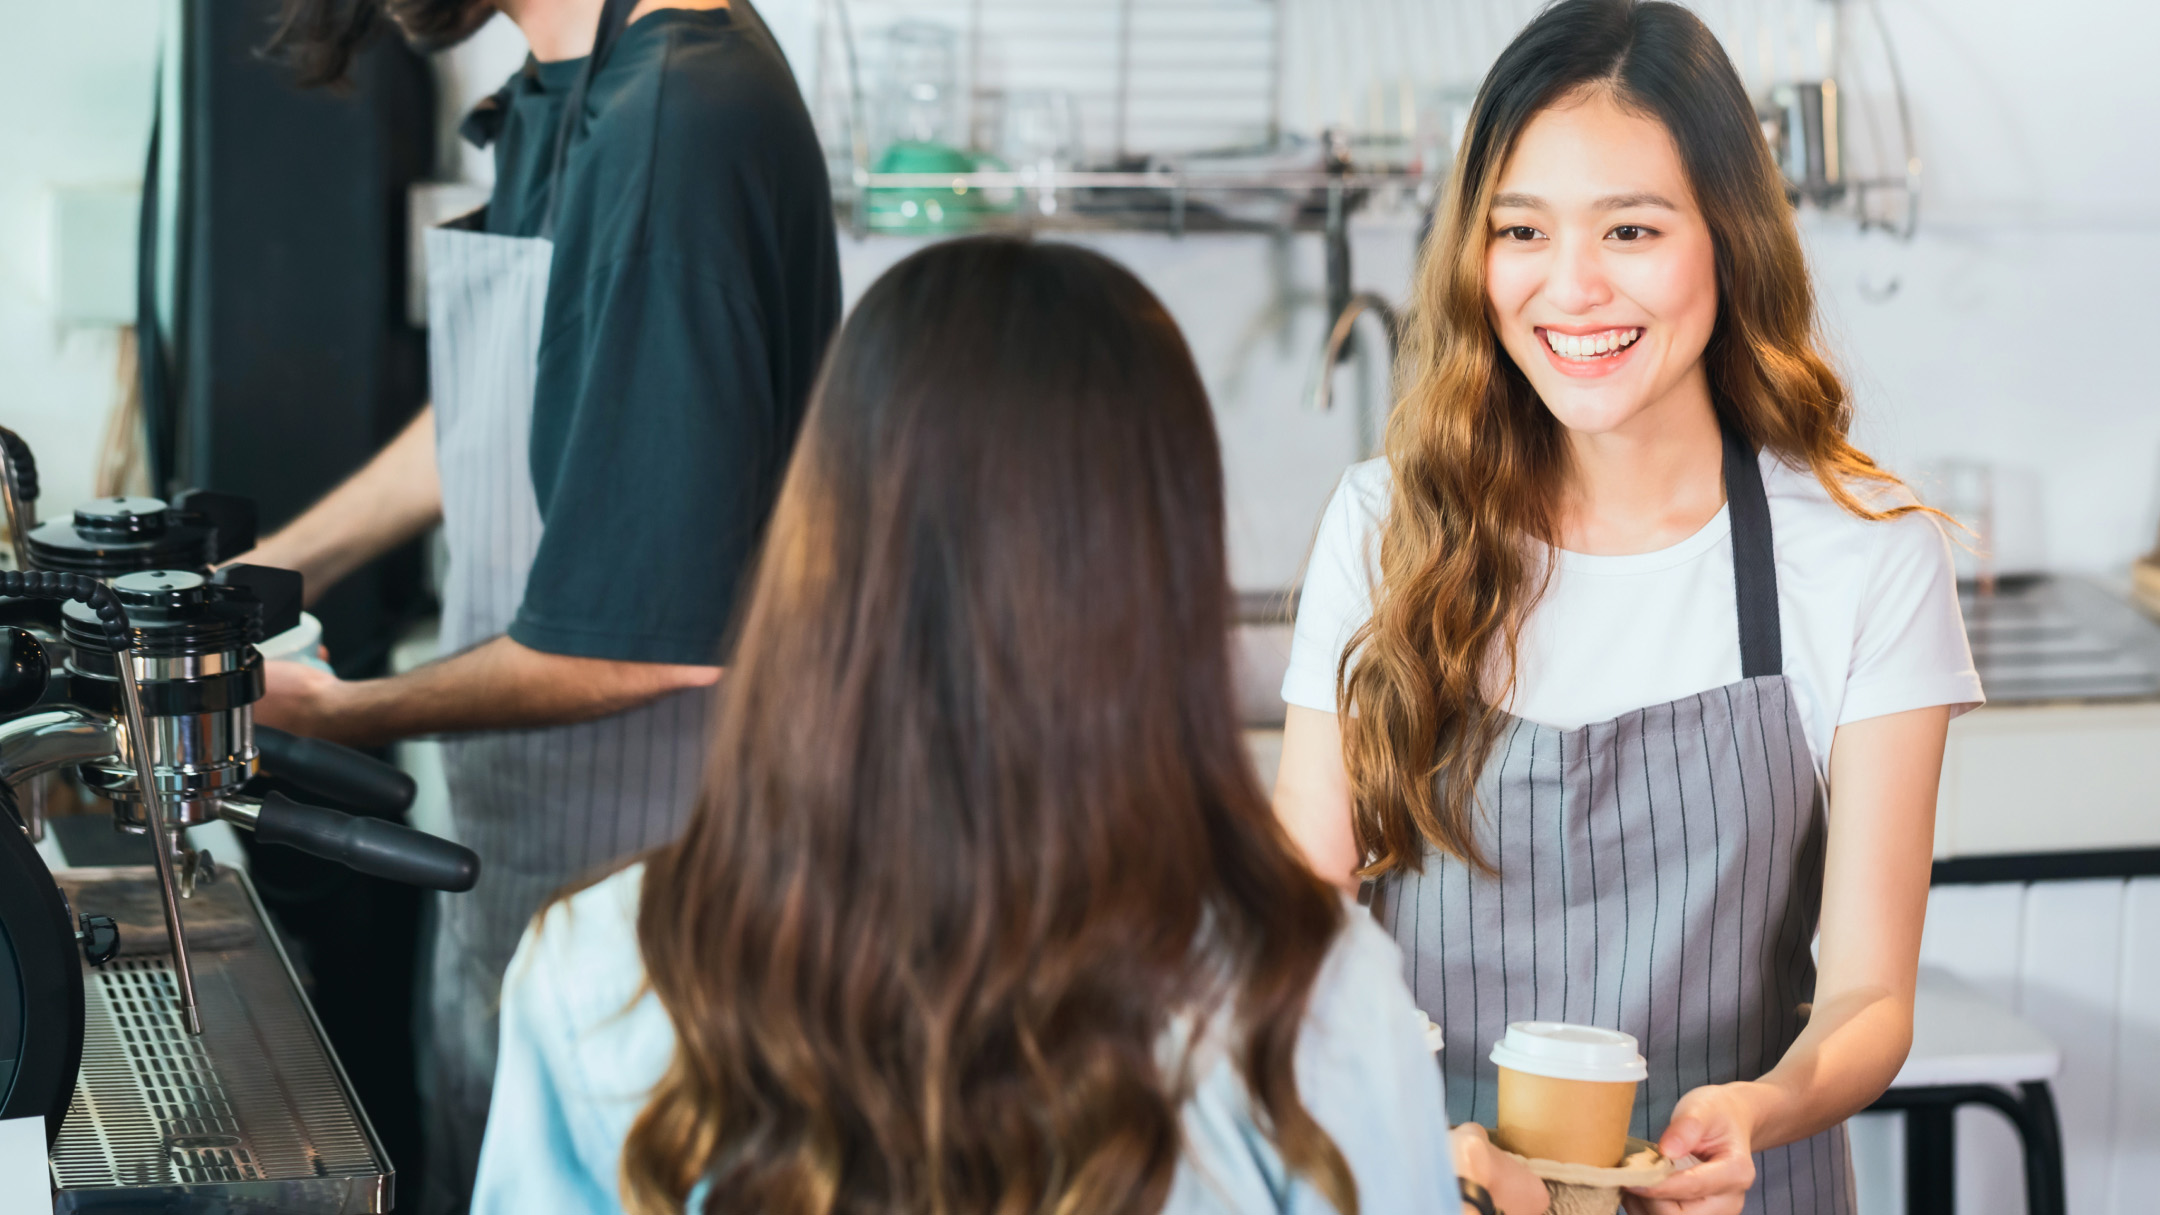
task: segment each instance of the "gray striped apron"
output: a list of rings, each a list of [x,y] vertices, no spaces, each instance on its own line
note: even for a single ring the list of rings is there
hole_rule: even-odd
[[[470,894],[440,899],[430,972],[423,1084],[427,1107],[429,1154],[422,1211],[462,1211],[467,1205],[486,1119],[495,1061],[500,981],[527,922],[554,893],[589,871],[674,838],[687,818],[700,778],[709,692],[680,692],[622,714],[576,725],[458,735],[445,740],[445,766],[455,833],[483,859],[480,881]],[[552,254],[551,239],[507,237],[478,231],[477,214],[426,233],[431,372],[448,563],[443,586],[441,649],[458,652],[505,634],[517,612],[543,529],[530,475],[528,448],[537,360]],[[609,0],[593,61],[601,58],[629,5]],[[566,100],[565,116],[581,112],[584,79]],[[555,181],[560,183],[566,139],[558,137]]]
[[[1512,718],[1478,782],[1479,843],[1498,876],[1482,875],[1428,847],[1422,871],[1388,874],[1374,884],[1373,912],[1402,945],[1413,996],[1443,1032],[1442,1060],[1451,1122],[1494,1122],[1497,1076],[1487,1054],[1512,1020],[1563,1020],[1623,1030],[1636,1036],[1649,1065],[1631,1132],[1649,1139],[1664,1129],[1680,1096],[1700,1085],[1755,1079],[1774,1066],[1799,1033],[1816,978],[1810,947],[1820,909],[1826,807],[1782,661],[1769,513],[1758,466],[1744,441],[1727,431],[1724,463],[1743,659],[1741,681],[1570,731]],[[1855,1208],[1847,1134],[1842,1124],[1807,1140],[1756,1153],[1758,1178],[1744,1208],[1752,1215],[1849,1215]]]

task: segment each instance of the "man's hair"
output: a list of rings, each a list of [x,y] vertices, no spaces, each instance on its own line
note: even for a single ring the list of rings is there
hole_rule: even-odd
[[[347,85],[353,60],[387,26],[395,26],[416,49],[429,53],[454,45],[478,30],[497,10],[492,0],[282,0],[275,28],[264,52],[292,67],[297,82],[306,87]]]

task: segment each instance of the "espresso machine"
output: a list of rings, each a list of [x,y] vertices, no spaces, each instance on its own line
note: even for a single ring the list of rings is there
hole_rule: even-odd
[[[43,1117],[57,1212],[380,1212],[392,1209],[394,1172],[321,1029],[245,871],[223,868],[189,843],[190,830],[218,820],[374,876],[453,893],[471,889],[479,873],[471,850],[387,820],[409,806],[416,788],[404,772],[356,751],[255,725],[251,710],[265,688],[260,642],[298,623],[300,576],[266,567],[213,565],[253,545],[252,509],[222,496],[99,499],[64,520],[35,525],[35,464],[16,436],[0,429],[0,482],[18,568],[0,572],[0,1118]],[[57,779],[112,805],[114,829],[148,839],[151,864],[51,870],[33,841],[45,827],[35,793]]]

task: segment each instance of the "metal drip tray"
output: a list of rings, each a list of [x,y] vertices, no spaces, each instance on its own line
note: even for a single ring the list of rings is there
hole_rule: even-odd
[[[58,1211],[372,1213],[390,1210],[393,1171],[319,1030],[244,874],[230,871],[182,905],[184,920],[204,922],[189,938],[204,1034],[192,1038],[181,1028],[176,989],[158,931],[156,952],[136,952],[152,929],[123,917],[123,957],[85,973],[86,1034],[83,1061],[71,1107],[51,1156]],[[146,868],[64,870],[55,876],[78,912],[147,905],[155,896],[155,874]]]

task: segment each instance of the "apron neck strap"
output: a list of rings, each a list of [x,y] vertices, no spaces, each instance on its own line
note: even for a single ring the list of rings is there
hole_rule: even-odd
[[[1780,616],[1770,514],[1757,456],[1746,439],[1732,424],[1722,419],[1724,479],[1730,523],[1743,679],[1783,674]]]
[[[562,193],[562,185],[571,137],[581,123],[585,101],[591,82],[603,65],[608,53],[626,27],[637,0],[604,0],[590,53],[565,100],[557,125],[551,161],[548,203],[539,235],[552,240]]]

